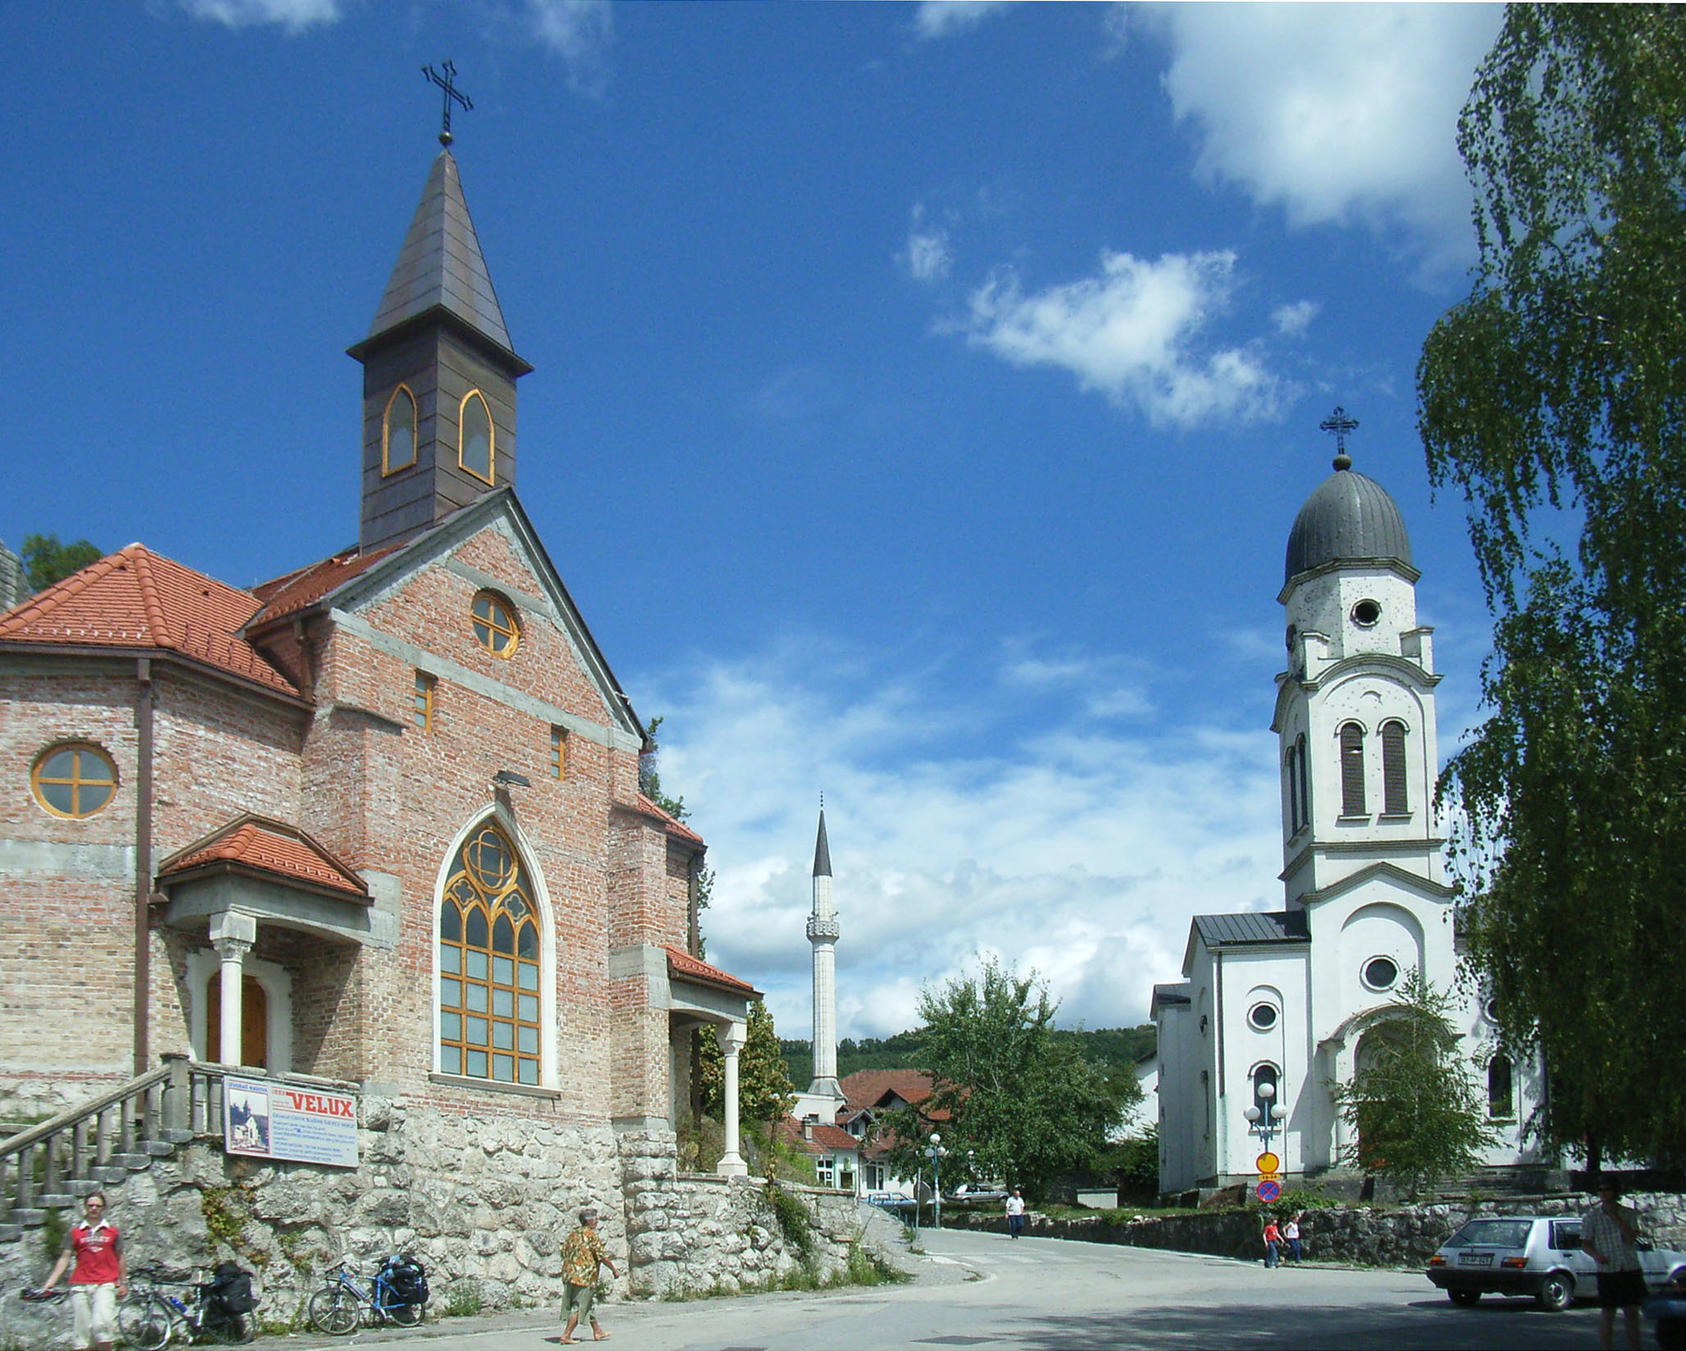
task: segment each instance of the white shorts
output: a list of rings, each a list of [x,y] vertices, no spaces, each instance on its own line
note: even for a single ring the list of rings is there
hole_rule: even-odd
[[[79,1347],[115,1342],[117,1336],[116,1297],[114,1284],[71,1284],[70,1290],[74,1319],[75,1340]]]

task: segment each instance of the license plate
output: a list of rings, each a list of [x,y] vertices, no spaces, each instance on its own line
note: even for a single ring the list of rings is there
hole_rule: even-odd
[[[1459,1255],[1459,1265],[1467,1266],[1491,1267],[1493,1260],[1493,1253],[1482,1253],[1466,1252]]]

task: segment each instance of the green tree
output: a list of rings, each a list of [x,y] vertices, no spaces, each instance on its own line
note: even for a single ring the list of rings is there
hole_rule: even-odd
[[[29,586],[38,593],[103,556],[102,551],[85,538],[72,543],[61,543],[56,535],[32,533],[23,538],[20,554]]]
[[[1447,1016],[1450,1000],[1445,993],[1434,989],[1418,970],[1403,982],[1388,1020],[1370,1029],[1364,1040],[1366,1059],[1349,1083],[1336,1086],[1335,1096],[1343,1116],[1356,1132],[1355,1160],[1365,1172],[1391,1178],[1414,1198],[1438,1178],[1464,1172],[1479,1165],[1482,1149],[1497,1140],[1486,1121],[1485,1106],[1460,1053],[1462,1037]]]
[[[788,1076],[772,1016],[760,999],[749,1005],[745,1044],[739,1055],[739,1111],[741,1124],[769,1125],[788,1115],[796,1094]],[[703,1111],[719,1120],[723,1113],[724,1058],[712,1028],[699,1032],[699,1071]]]
[[[1441,794],[1458,811],[1453,857],[1465,895],[1460,921],[1469,956],[1495,997],[1508,1044],[1543,1050],[1551,1087],[1533,1128],[1549,1143],[1579,1143],[1595,1167],[1605,1152],[1678,1161],[1686,1106],[1686,1006],[1676,988],[1686,949],[1686,680],[1686,60],[1686,11],[1673,6],[1511,6],[1500,37],[1482,65],[1460,124],[1459,143],[1473,182],[1480,259],[1472,295],[1434,326],[1419,364],[1420,423],[1433,482],[1459,489],[1497,628],[1482,687],[1491,716],[1449,765]]]
[[[956,978],[938,990],[922,989],[919,1007],[927,1070],[934,1076],[934,1093],[916,1108],[889,1114],[885,1125],[897,1143],[890,1161],[907,1177],[919,1167],[929,1133],[937,1128],[950,1155],[951,1175],[996,1178],[1038,1194],[1059,1173],[1086,1171],[1097,1166],[1124,1108],[1140,1094],[1134,1075],[1110,1078],[1085,1059],[1077,1039],[1056,1037],[1053,1022],[1058,1007],[1035,972],[1023,977],[991,960],[976,979]]]

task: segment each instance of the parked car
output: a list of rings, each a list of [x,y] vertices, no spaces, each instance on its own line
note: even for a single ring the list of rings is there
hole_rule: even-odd
[[[967,1183],[959,1186],[950,1194],[943,1199],[948,1202],[958,1203],[971,1202],[1004,1202],[1008,1194],[1003,1188],[987,1184],[975,1184]]]
[[[861,1199],[871,1205],[894,1212],[912,1210],[916,1204],[913,1198],[905,1194],[885,1191],[863,1193]]]
[[[1500,1216],[1472,1219],[1455,1232],[1430,1260],[1426,1276],[1456,1304],[1473,1305],[1486,1293],[1533,1297],[1544,1309],[1558,1311],[1568,1308],[1577,1297],[1590,1297],[1595,1291],[1596,1263],[1581,1250],[1581,1221],[1579,1217]],[[1642,1241],[1636,1246],[1648,1287],[1655,1292],[1686,1271],[1686,1253],[1655,1247]]]

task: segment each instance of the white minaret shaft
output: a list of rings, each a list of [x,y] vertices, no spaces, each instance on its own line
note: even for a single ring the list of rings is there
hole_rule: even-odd
[[[807,935],[812,947],[813,996],[812,1047],[814,1076],[808,1092],[812,1095],[828,1095],[842,1099],[836,1068],[836,983],[835,948],[840,932],[833,905],[831,867],[823,807],[820,813],[812,879],[813,906],[807,925]]]

